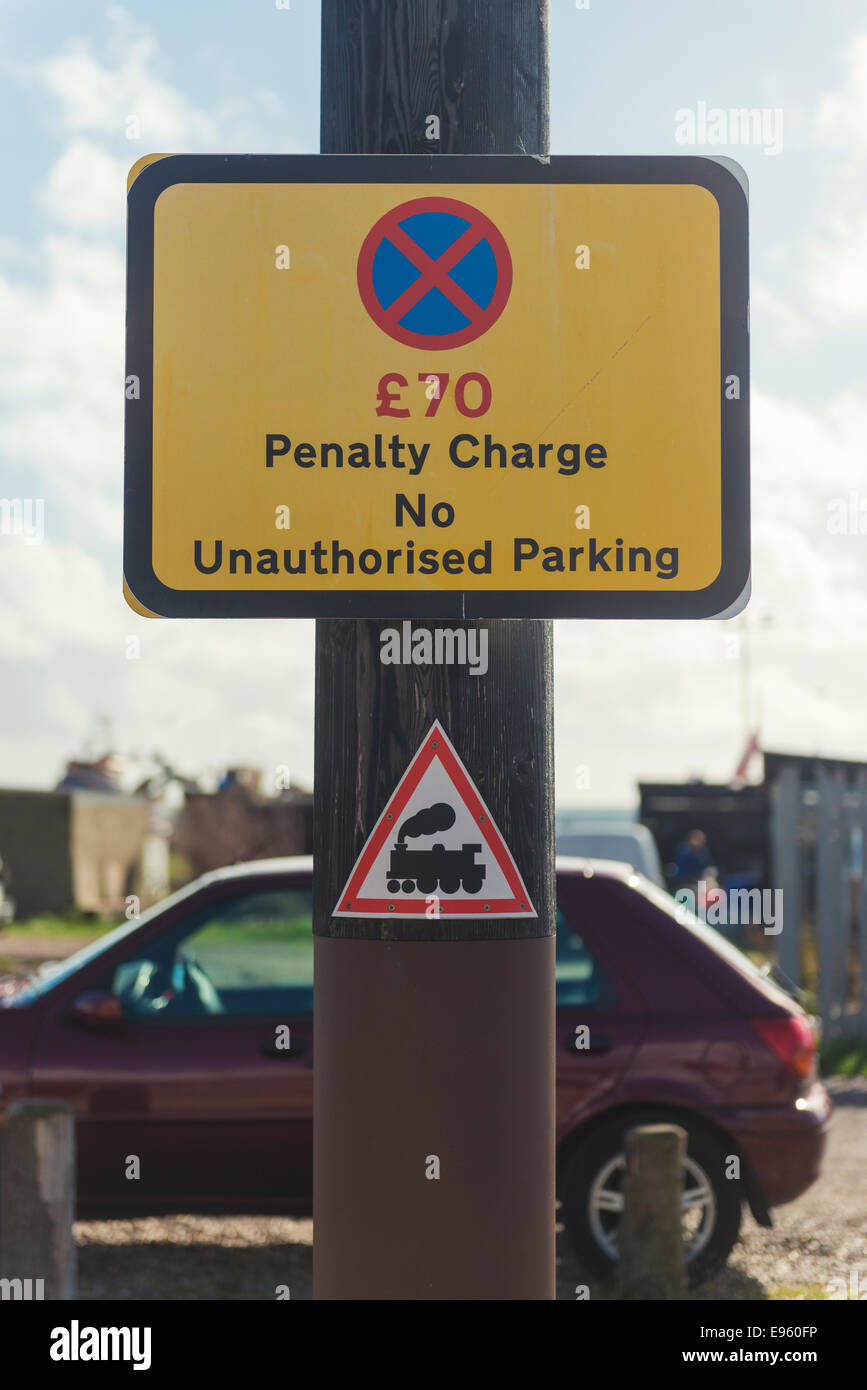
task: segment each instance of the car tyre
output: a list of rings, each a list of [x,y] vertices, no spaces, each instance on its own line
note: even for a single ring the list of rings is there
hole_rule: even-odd
[[[618,1257],[610,1249],[611,1226],[616,1227],[618,1216],[604,1210],[604,1203],[610,1192],[616,1193],[625,1168],[625,1132],[636,1124],[673,1122],[669,1116],[649,1114],[606,1123],[578,1145],[565,1167],[560,1184],[561,1217],[568,1241],[581,1266],[606,1279],[614,1278]],[[685,1182],[699,1196],[692,1217],[708,1225],[696,1233],[694,1253],[687,1258],[687,1271],[690,1287],[698,1285],[722,1269],[739,1234],[743,1196],[740,1182],[725,1176],[728,1154],[721,1143],[701,1125],[677,1120],[688,1136]],[[609,1248],[603,1243],[607,1227]],[[704,1183],[712,1197],[704,1196]]]

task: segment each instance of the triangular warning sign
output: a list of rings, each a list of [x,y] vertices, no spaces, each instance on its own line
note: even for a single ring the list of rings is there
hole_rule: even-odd
[[[332,915],[336,917],[533,917],[537,916],[510,851],[458,755],[439,722],[435,721],[396,787],[359,856]]]

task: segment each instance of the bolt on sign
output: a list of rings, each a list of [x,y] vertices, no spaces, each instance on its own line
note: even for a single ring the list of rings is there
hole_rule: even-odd
[[[749,583],[747,203],[742,173],[731,162],[702,158],[551,158],[467,156],[175,156],[140,160],[129,177],[124,588],[136,610],[159,616],[486,617],[705,617],[731,613],[746,601]]]

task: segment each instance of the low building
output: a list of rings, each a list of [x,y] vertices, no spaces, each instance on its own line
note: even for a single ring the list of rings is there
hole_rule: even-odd
[[[691,830],[703,830],[718,880],[725,890],[751,889],[761,913],[753,945],[775,955],[777,967],[791,982],[812,992],[805,1001],[821,1018],[825,1037],[864,1036],[867,1029],[867,762],[767,751],[763,753],[763,780],[759,785],[641,784],[641,820],[655,835],[664,861],[670,864],[676,849]],[[757,921],[751,904],[749,922]]]
[[[680,784],[640,784],[640,820],[654,835],[667,881],[673,881],[672,865],[678,848],[692,830],[702,830],[706,836],[710,859],[720,881],[736,881],[745,885],[770,882],[770,797],[768,783],[738,787],[697,782]]]
[[[9,877],[8,890],[16,905],[16,917],[25,918],[44,913],[81,912],[103,919],[123,915],[128,897],[136,896],[144,908],[166,891],[165,878],[158,870],[161,850],[152,828],[148,801],[114,792],[81,789],[52,791],[0,789],[0,849]]]
[[[182,856],[191,877],[231,863],[312,852],[313,795],[292,786],[273,796],[262,795],[258,789],[258,778],[228,773],[217,793],[187,792],[182,809],[175,824],[171,848]]]

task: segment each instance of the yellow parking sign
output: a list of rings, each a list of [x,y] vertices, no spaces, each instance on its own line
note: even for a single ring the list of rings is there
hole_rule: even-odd
[[[140,162],[130,183],[126,400],[125,578],[128,598],[138,610],[161,616],[665,617],[718,615],[744,601],[749,581],[747,200],[738,174],[716,160],[441,156],[169,156]]]

